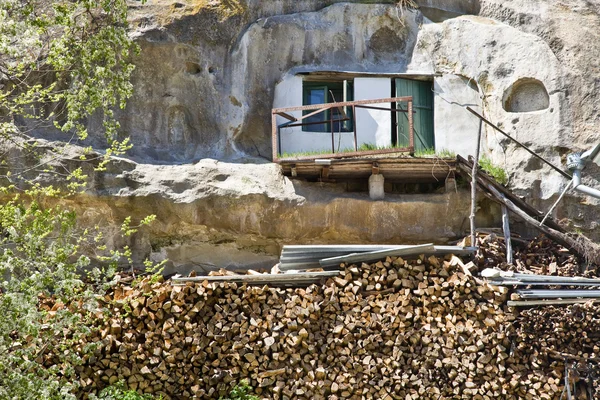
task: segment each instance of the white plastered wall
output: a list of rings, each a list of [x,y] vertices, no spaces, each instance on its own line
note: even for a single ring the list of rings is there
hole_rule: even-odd
[[[436,151],[448,150],[465,157],[475,154],[476,141],[479,127],[479,119],[469,112],[465,107],[470,106],[476,111],[481,112],[479,93],[475,84],[469,82],[466,78],[456,75],[449,74],[434,78],[434,124],[435,146]]]
[[[385,147],[391,145],[391,112],[382,110],[363,109],[359,108],[356,111],[356,125],[357,137],[359,145],[365,143],[374,145],[378,147]],[[355,100],[370,100],[391,97],[391,78],[372,78],[354,78],[354,88]],[[375,106],[389,108],[390,103],[383,103],[381,104],[372,104]]]
[[[391,113],[386,111],[361,109],[357,109],[357,132],[358,146],[364,143],[373,144],[380,146],[389,146],[391,142]],[[294,153],[314,151],[332,152],[331,133],[327,132],[312,132],[302,131],[302,127],[293,127],[280,129],[281,147],[281,153]],[[273,108],[280,108],[301,106],[303,101],[302,77],[297,75],[286,75],[275,87],[274,101]],[[354,78],[354,100],[385,98],[390,97],[391,89],[391,78]],[[350,148],[354,148],[354,132],[334,132],[334,147],[336,151]],[[278,125],[289,121],[284,118],[278,116],[276,121]],[[288,113],[297,118],[303,115],[301,111]],[[383,107],[389,107],[389,104],[382,104]]]

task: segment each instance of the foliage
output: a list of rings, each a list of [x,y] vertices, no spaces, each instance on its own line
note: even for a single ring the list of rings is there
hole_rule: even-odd
[[[87,351],[93,349],[93,344],[87,349],[81,348],[78,341],[94,329],[90,322],[102,310],[96,298],[115,283],[111,281],[122,253],[114,252],[109,256],[98,257],[107,262],[105,267],[91,267],[89,258],[80,252],[82,246],[97,246],[102,238],[77,229],[75,213],[58,207],[41,207],[36,201],[26,203],[17,198],[0,207],[0,292],[0,398],[24,399],[28,398],[51,399],[74,398],[71,393],[76,387],[68,382],[74,380],[74,368],[81,363]],[[90,272],[87,277],[81,276],[84,269]]]
[[[71,385],[63,385],[52,377],[56,375],[70,376],[73,371],[62,369],[61,360],[75,366],[81,358],[75,353],[68,350],[68,344],[80,334],[85,334],[87,329],[82,324],[82,330],[61,344],[60,339],[66,339],[64,333],[71,326],[78,326],[83,315],[63,306],[51,312],[37,306],[41,299],[54,298],[57,304],[67,304],[73,296],[78,295],[83,301],[81,308],[91,310],[97,305],[86,302],[92,298],[82,296],[86,290],[76,269],[89,265],[89,258],[82,256],[76,257],[77,243],[71,237],[75,224],[74,213],[58,208],[43,209],[35,202],[27,206],[17,201],[12,201],[0,207],[1,245],[3,250],[0,256],[0,276],[4,277],[1,285],[0,310],[0,398],[70,398]],[[59,362],[49,368],[42,366],[47,354],[64,354]]]
[[[152,400],[156,398],[149,394],[141,394],[133,390],[126,390],[124,381],[119,381],[113,385],[106,388],[102,390],[98,396],[90,395],[90,400]]]
[[[0,399],[74,399],[77,388],[76,368],[94,348],[94,343],[82,348],[80,339],[94,331],[93,320],[105,311],[95,299],[114,284],[112,280],[120,259],[130,258],[131,250],[105,250],[102,236],[97,229],[82,230],[77,227],[75,213],[56,205],[52,197],[81,191],[87,178],[82,167],[71,168],[60,161],[67,149],[66,145],[46,149],[32,135],[53,129],[65,134],[65,143],[70,144],[87,138],[87,125],[91,117],[101,120],[108,146],[103,157],[94,164],[101,170],[111,155],[121,154],[130,147],[127,138],[121,138],[114,112],[119,107],[123,108],[132,91],[130,79],[133,68],[130,55],[137,50],[127,31],[127,0],[0,0],[0,145],[17,150],[3,153],[0,165],[3,174],[0,186],[2,201],[0,205]],[[64,178],[66,191],[37,181],[38,174],[48,174]],[[122,234],[131,235],[139,226],[152,222],[150,216],[134,227],[128,219],[122,227]],[[101,252],[95,255],[99,265],[93,267],[90,258],[81,251],[85,248]],[[85,150],[81,162],[90,162],[90,149]],[[24,164],[24,160],[35,160],[33,166]],[[17,161],[8,157],[17,152]]]
[[[226,398],[220,398],[220,400],[260,400],[257,396],[249,394],[252,390],[251,386],[250,386],[246,380],[241,380],[232,390]]]
[[[66,139],[70,142],[86,139],[88,133],[86,123],[93,114],[101,119],[108,145],[104,161],[111,155],[123,153],[130,147],[128,139],[119,139],[119,124],[114,115],[114,108],[125,106],[125,101],[133,93],[130,78],[134,68],[130,61],[130,53],[138,49],[127,33],[127,0],[60,0],[51,2],[46,0],[0,0],[0,139],[20,147],[27,154],[36,154],[36,143],[25,140],[35,131],[53,127],[67,134]],[[11,179],[17,178],[20,172],[13,169]]]
[[[508,177],[506,172],[503,168],[493,164],[489,158],[484,156],[479,160],[479,164],[482,169],[491,176],[499,183],[506,185],[508,182]]]

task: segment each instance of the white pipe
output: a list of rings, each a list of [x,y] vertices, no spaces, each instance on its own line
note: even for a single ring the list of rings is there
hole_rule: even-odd
[[[573,183],[573,181],[570,181],[562,192],[559,197],[546,214],[540,223],[540,226],[543,225],[546,220],[564,196],[569,189]]]
[[[573,172],[573,188],[576,190],[593,197],[600,199],[600,190],[595,189],[585,185],[581,184],[581,170],[575,169]]]

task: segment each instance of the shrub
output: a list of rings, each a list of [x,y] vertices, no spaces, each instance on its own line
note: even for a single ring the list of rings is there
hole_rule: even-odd
[[[220,400],[260,400],[257,396],[249,394],[252,390],[251,386],[250,386],[246,380],[242,380],[233,388],[228,397],[224,398],[221,397]]]

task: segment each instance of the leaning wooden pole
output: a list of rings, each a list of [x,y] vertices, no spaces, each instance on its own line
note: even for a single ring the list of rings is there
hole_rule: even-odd
[[[483,122],[480,118],[479,125],[478,136],[477,136],[475,156],[473,163],[472,171],[471,190],[471,203],[470,224],[471,242],[471,246],[477,246],[475,228],[476,199],[476,190],[477,184],[476,180],[477,174],[478,162],[480,150],[481,135],[482,131]]]
[[[494,199],[498,201],[508,209],[527,223],[558,243],[572,250],[576,254],[589,262],[596,263],[600,262],[600,250],[599,246],[583,236],[575,238],[544,225],[540,225],[538,221],[527,214],[493,186],[481,179],[477,182],[484,187]]]

